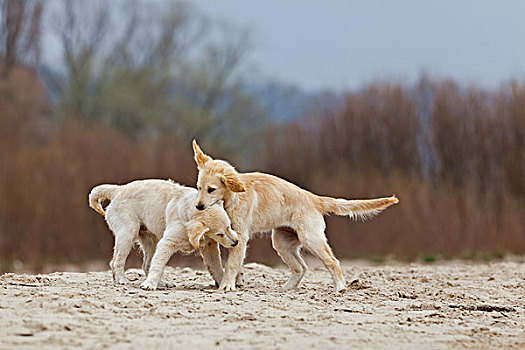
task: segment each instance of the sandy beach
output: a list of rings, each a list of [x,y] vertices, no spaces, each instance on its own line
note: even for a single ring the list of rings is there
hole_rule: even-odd
[[[238,291],[226,293],[216,291],[212,285],[212,279],[206,271],[187,268],[166,268],[167,280],[174,281],[177,287],[152,292],[142,291],[138,285],[144,278],[142,270],[130,269],[126,273],[133,284],[114,287],[110,272],[60,272],[38,275],[6,273],[0,277],[0,349],[48,348],[91,348],[95,349],[170,348],[206,349],[223,347],[229,349],[299,349],[303,348],[428,349],[467,348],[478,349],[525,349],[525,259],[508,261],[480,263],[457,261],[428,264],[401,264],[376,265],[357,261],[346,261],[342,263],[348,286],[344,293],[334,294],[329,274],[318,262],[309,262],[310,270],[298,290],[282,292],[279,288],[289,275],[285,267],[274,268],[252,263],[245,266],[246,285]]]

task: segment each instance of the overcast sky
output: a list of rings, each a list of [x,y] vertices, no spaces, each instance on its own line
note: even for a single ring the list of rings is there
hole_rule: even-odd
[[[525,1],[496,0],[492,1],[478,0],[401,1],[283,0],[248,1],[244,0],[196,0],[198,6],[211,17],[227,19],[237,24],[252,27],[254,34],[255,49],[252,55],[253,61],[265,77],[297,84],[308,89],[331,88],[355,88],[376,79],[394,79],[409,82],[423,70],[437,77],[453,77],[464,83],[476,83],[488,88],[497,87],[500,83],[513,77],[522,79],[525,75]]]

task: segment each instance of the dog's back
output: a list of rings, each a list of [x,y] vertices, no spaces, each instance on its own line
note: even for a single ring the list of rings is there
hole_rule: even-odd
[[[112,199],[106,210],[107,213],[106,218],[110,227],[117,223],[124,215],[137,221],[149,231],[160,237],[161,237],[166,225],[166,207],[171,200],[181,195],[185,192],[184,187],[171,181],[159,180],[139,180],[120,186],[118,194]]]

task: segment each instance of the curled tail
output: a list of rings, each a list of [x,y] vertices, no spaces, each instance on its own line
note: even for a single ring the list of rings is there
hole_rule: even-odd
[[[112,200],[116,193],[119,187],[118,185],[100,185],[95,187],[91,191],[89,195],[89,203],[90,207],[103,216],[106,214],[100,202],[105,199]]]
[[[333,214],[343,216],[348,216],[351,218],[355,218],[368,219],[378,214],[391,205],[399,203],[399,201],[395,196],[382,198],[365,200],[349,200],[337,198],[325,197],[318,197],[318,209],[323,215],[328,214]]]

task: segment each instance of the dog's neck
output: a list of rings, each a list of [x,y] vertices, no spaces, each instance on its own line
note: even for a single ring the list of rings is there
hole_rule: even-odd
[[[229,192],[223,197],[224,203],[224,207],[227,212],[230,212],[234,210],[238,205],[240,198],[239,199],[239,194],[234,192]]]

